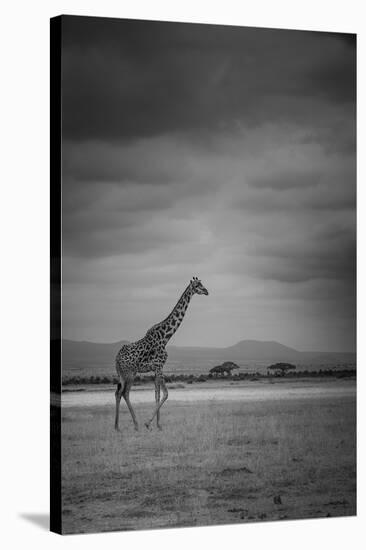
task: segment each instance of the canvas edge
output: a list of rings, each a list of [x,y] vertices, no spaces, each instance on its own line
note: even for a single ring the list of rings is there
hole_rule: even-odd
[[[50,531],[62,534],[61,483],[61,345],[61,37],[62,15],[50,19]]]

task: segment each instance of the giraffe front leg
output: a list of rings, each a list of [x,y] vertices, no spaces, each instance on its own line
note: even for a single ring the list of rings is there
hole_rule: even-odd
[[[160,402],[160,383],[159,376],[156,375],[154,380],[155,386],[155,398],[156,408],[157,408]],[[157,409],[156,417],[157,421],[157,428],[162,431],[162,428],[160,424],[160,411],[161,410]],[[151,429],[151,420],[150,422],[146,422],[145,425],[148,429]]]
[[[160,382],[158,377],[156,375],[155,380],[155,397],[156,407],[159,405],[160,401]],[[157,428],[160,430],[162,430],[162,428],[160,424],[160,409],[158,409],[157,412],[156,416],[157,422]]]
[[[161,406],[164,404],[168,397],[168,391],[164,380],[162,376],[157,374],[156,379],[157,377],[157,381],[156,384],[159,384],[159,393],[161,388],[163,392],[163,396],[161,401],[157,403],[153,414],[151,418],[148,422],[145,423],[146,428],[149,429],[151,428],[151,425],[156,415],[158,424],[158,428],[161,429],[159,412],[160,413]]]

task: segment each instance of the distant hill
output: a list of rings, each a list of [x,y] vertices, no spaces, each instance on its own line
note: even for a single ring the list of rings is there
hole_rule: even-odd
[[[274,341],[243,340],[234,345],[223,349],[223,351],[233,357],[239,357],[243,359],[258,359],[262,360],[266,359],[271,360],[297,358],[301,357],[302,353],[295,349],[284,345]]]
[[[234,361],[244,370],[264,370],[268,364],[279,361],[292,362],[300,369],[311,368],[321,368],[325,366],[338,366],[344,364],[354,364],[356,360],[356,353],[322,352],[302,352],[274,341],[243,340],[234,345],[225,348],[203,347],[190,347],[168,346],[168,359],[165,371],[173,373],[203,373],[208,372],[210,368],[224,361]],[[129,342],[124,340],[113,343],[100,343],[81,341],[62,340],[62,351],[63,376],[81,374],[95,375],[114,374],[115,370],[115,356],[122,345]]]

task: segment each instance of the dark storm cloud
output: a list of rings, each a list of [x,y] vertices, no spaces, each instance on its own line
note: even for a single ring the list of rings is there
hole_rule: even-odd
[[[292,188],[290,193],[288,188],[281,187],[277,190],[265,188],[250,194],[241,200],[236,200],[235,207],[248,211],[252,213],[265,214],[274,210],[285,215],[290,210],[301,212],[308,211],[309,213],[316,210],[333,212],[339,210],[341,211],[347,209],[351,210],[355,208],[355,200],[356,190],[349,181],[345,180],[343,184],[335,185],[331,181],[323,185],[309,182],[305,185]],[[315,194],[312,188],[318,186],[317,192]]]
[[[153,185],[170,184],[191,181],[193,176],[197,178],[197,166],[202,160],[194,147],[182,139],[173,139],[165,137],[158,137],[154,139],[135,140],[132,144],[108,143],[97,141],[77,142],[65,142],[63,149],[64,156],[63,171],[64,178],[70,178],[80,182],[101,182],[125,184],[133,183]],[[207,174],[211,170],[206,170]]]
[[[264,214],[268,212],[275,211],[284,215],[291,212],[308,212],[310,217],[313,211],[332,212],[355,209],[356,201],[356,188],[354,184],[356,177],[356,164],[354,154],[330,154],[325,152],[318,146],[310,148],[301,145],[301,139],[299,144],[285,150],[281,148],[278,153],[269,155],[269,161],[265,155],[265,162],[258,163],[253,173],[247,172],[245,180],[248,186],[248,191],[239,201],[237,196],[233,202],[234,207],[253,212]]]
[[[331,280],[344,280],[353,286],[356,273],[356,241],[354,231],[342,228],[330,234],[326,231],[315,235],[300,245],[297,241],[272,242],[270,246],[258,247],[252,253],[256,258],[254,271],[260,278],[271,279],[287,283],[297,283],[316,279]]]
[[[163,193],[155,188],[152,193],[151,186],[139,186],[139,191],[133,186],[120,186],[113,184],[108,185],[107,190],[105,185],[75,183],[71,181],[64,185],[63,224],[63,245],[64,253],[74,257],[82,256],[90,258],[95,258],[132,253],[136,254],[158,247],[163,247],[172,242],[178,242],[183,239],[188,239],[188,235],[179,232],[179,224],[173,219],[169,231],[164,230],[163,224],[156,223],[154,214],[156,210],[158,219],[162,216],[162,212],[166,212],[172,203],[174,195],[171,188],[169,193]]]
[[[155,22],[66,17],[63,21],[63,129],[65,138],[118,140],[176,132],[224,130],[238,122],[253,126],[270,120],[283,121],[289,120],[306,123],[315,115],[321,117],[325,103],[342,104],[350,108],[355,96],[355,40],[352,35],[259,29]]]
[[[257,189],[264,188],[275,189],[280,191],[295,188],[313,187],[319,185],[320,180],[320,176],[317,174],[310,177],[309,174],[302,174],[297,171],[289,172],[280,174],[268,174],[266,178],[261,178],[253,179],[248,182],[248,185]]]
[[[305,349],[351,349],[354,345],[355,323],[355,37],[351,35],[68,17],[64,18],[63,79],[63,195],[63,317],[65,338],[105,340],[140,337],[143,330],[167,313],[178,293],[194,274],[201,277],[210,290],[210,298],[201,309],[192,307],[190,321],[178,334],[176,343],[190,345],[228,345],[244,337],[275,339]]]

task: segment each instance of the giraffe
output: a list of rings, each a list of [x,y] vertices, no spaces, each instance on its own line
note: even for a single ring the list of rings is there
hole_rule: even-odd
[[[119,413],[121,397],[123,397],[129,410],[136,430],[138,430],[138,422],[129,398],[129,394],[135,377],[137,373],[155,372],[155,409],[150,420],[145,423],[146,429],[151,429],[151,424],[156,416],[158,430],[162,429],[160,423],[160,409],[168,397],[168,392],[163,375],[163,368],[168,356],[165,348],[168,342],[177,330],[181,324],[193,294],[208,295],[208,291],[197,277],[193,277],[169,315],[162,321],[151,327],[143,338],[133,343],[123,345],[116,357],[116,368],[119,380],[115,396],[116,401],[115,420],[115,429],[119,431]],[[164,394],[160,401],[160,389]]]

